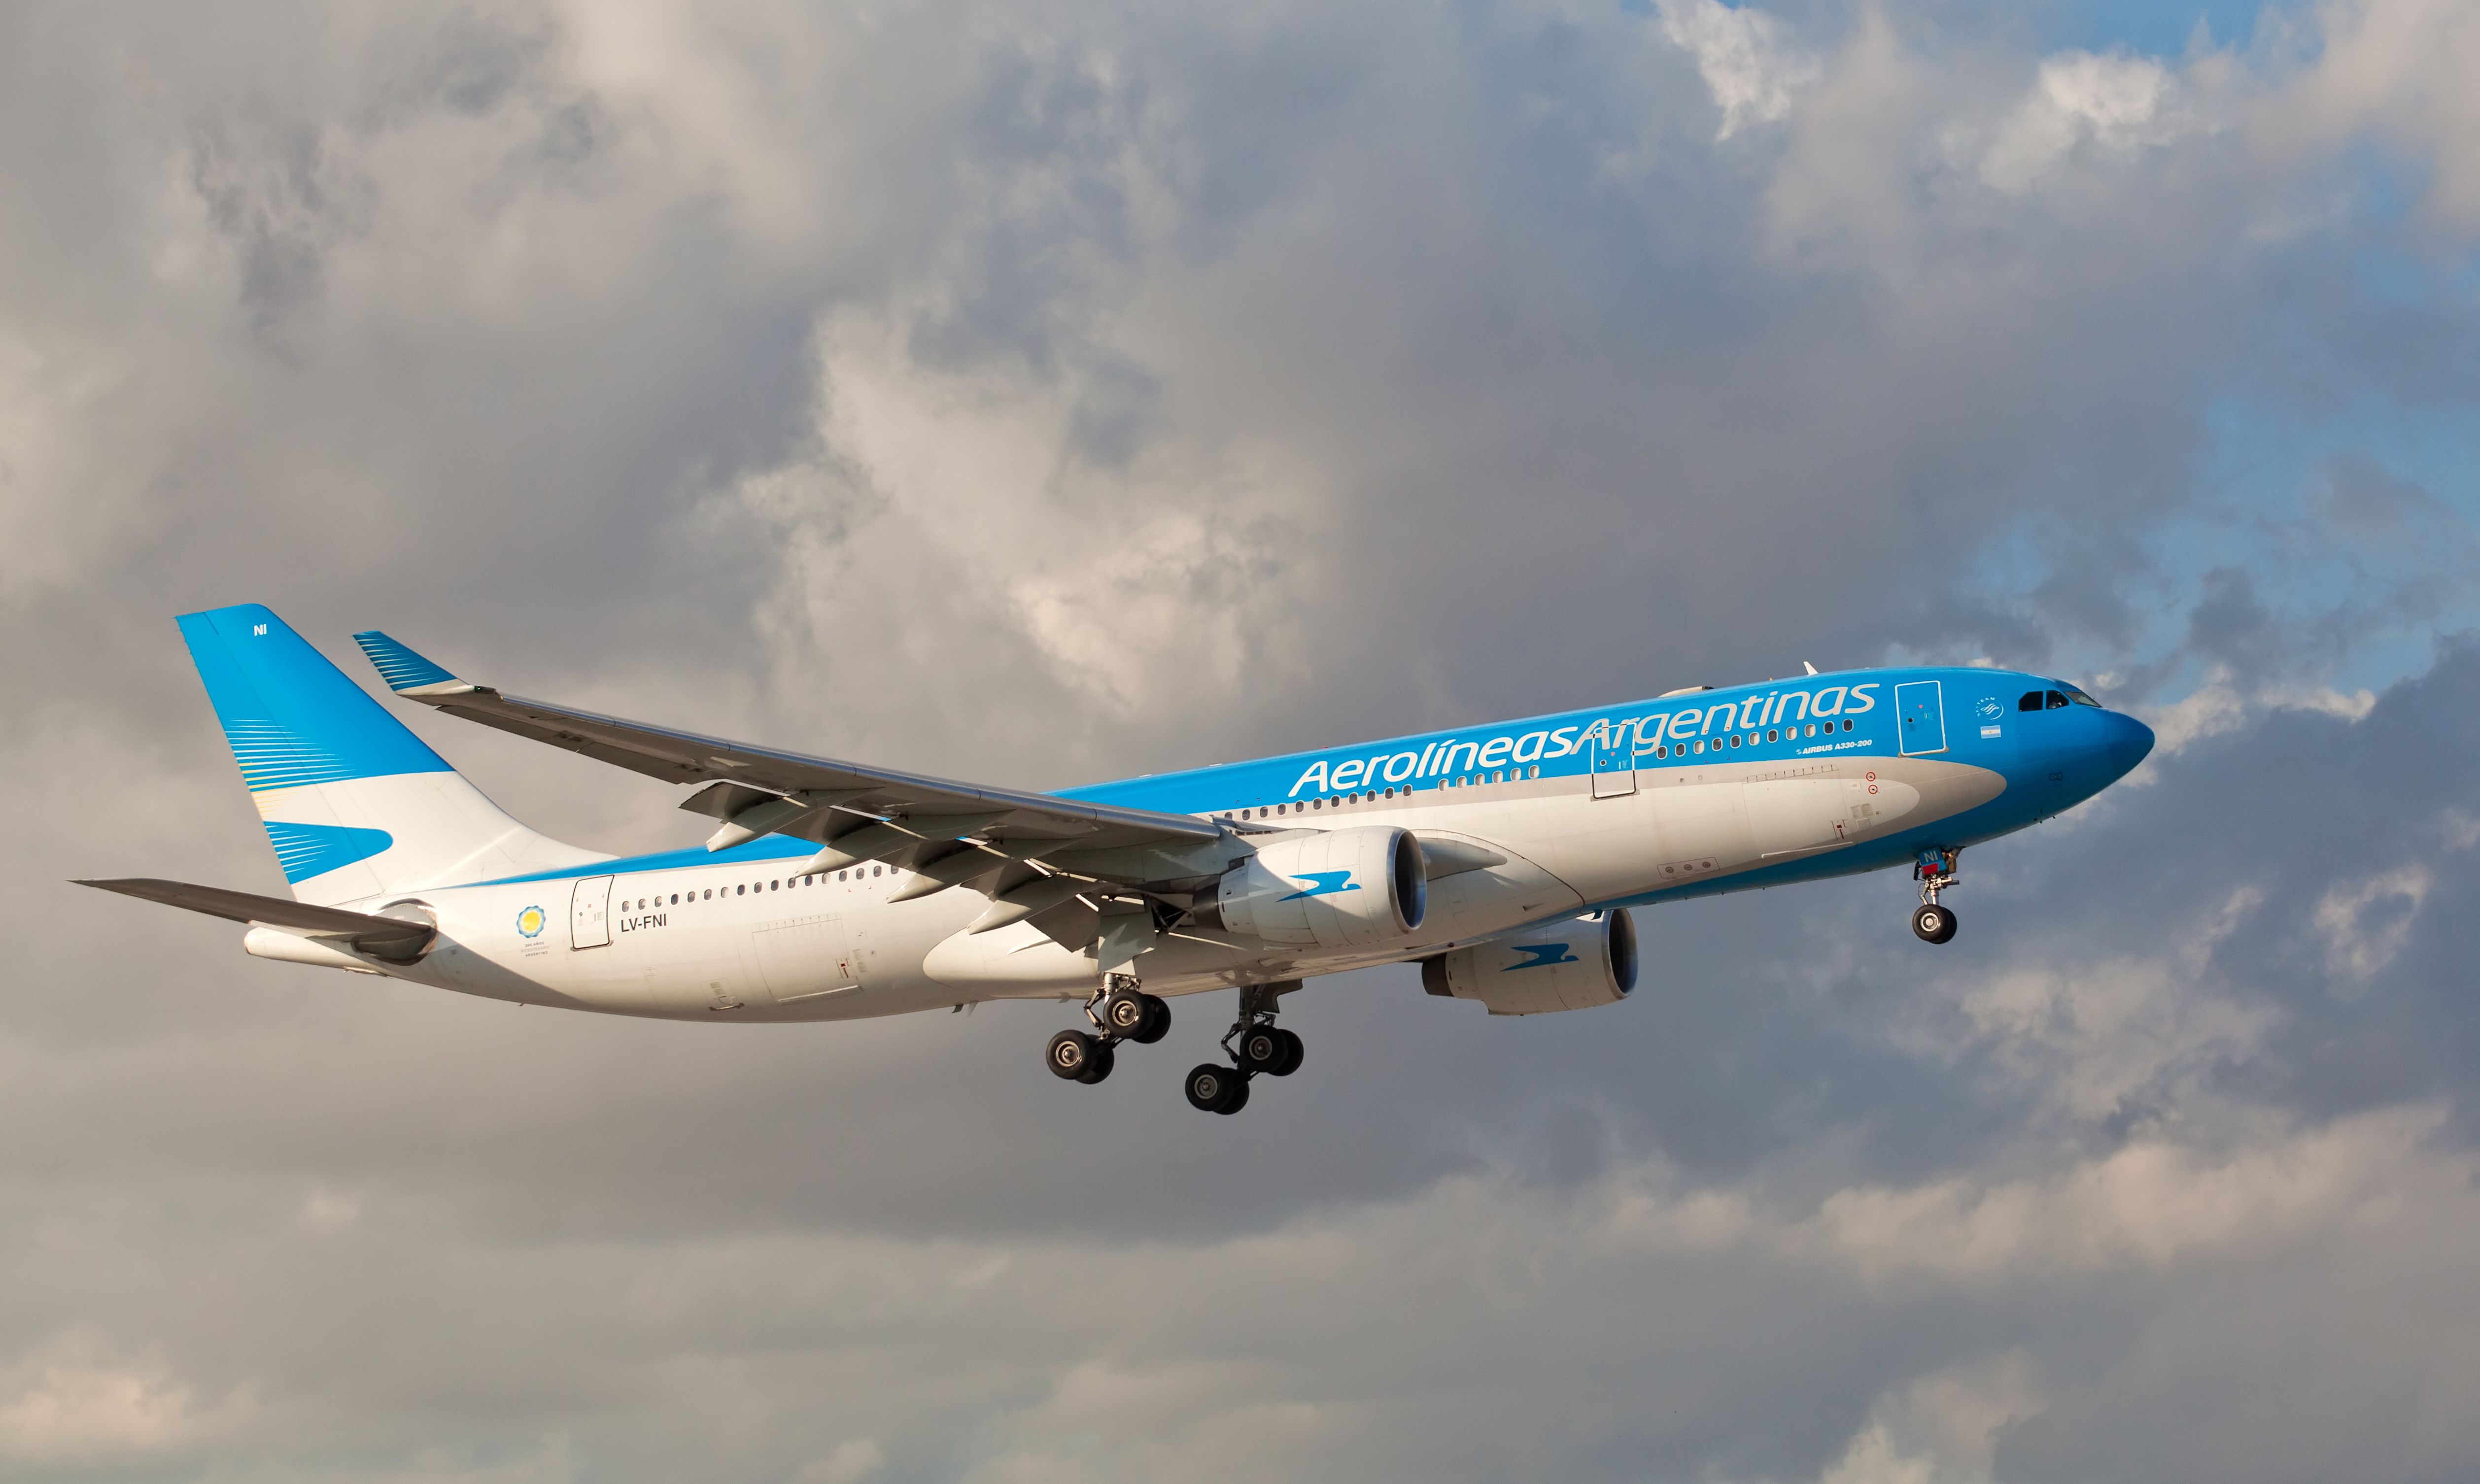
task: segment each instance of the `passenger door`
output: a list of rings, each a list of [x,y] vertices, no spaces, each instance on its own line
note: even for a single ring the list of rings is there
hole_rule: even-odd
[[[1943,722],[1941,682],[1934,680],[1901,682],[1894,688],[1899,730],[1900,752],[1906,755],[1944,752],[1947,747]]]
[[[614,879],[611,875],[579,880],[575,884],[572,903],[572,949],[580,949],[607,946],[610,943],[608,908]]]
[[[1622,724],[1617,728],[1615,739],[1594,738],[1591,754],[1591,793],[1594,798],[1623,797],[1636,793],[1637,785],[1633,751],[1633,726]]]

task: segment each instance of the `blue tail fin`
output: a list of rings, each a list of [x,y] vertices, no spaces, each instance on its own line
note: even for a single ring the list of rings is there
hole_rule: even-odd
[[[246,784],[255,793],[372,777],[452,771],[449,765],[268,608],[254,603],[182,616],[177,620]]]
[[[375,700],[265,606],[246,604],[182,616],[178,622],[247,787],[258,804],[272,846],[297,899],[328,905],[384,893],[580,862],[596,857],[541,837],[503,813]]]

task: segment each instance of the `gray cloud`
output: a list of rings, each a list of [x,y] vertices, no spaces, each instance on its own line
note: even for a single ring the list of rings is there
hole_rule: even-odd
[[[0,1029],[0,1468],[90,1477],[801,1478],[1275,1477],[1907,1479],[2465,1477],[2479,1457],[2456,1294],[2472,1290],[2469,929],[2480,817],[2458,755],[2480,687],[2469,571],[2471,138],[2454,99],[2480,29],[2412,0],[2267,13],[2245,52],[2035,56],[2009,23],[1939,9],[1664,5],[1410,11],[454,7],[362,19],[297,6],[20,12],[0,28],[0,543],[18,966]],[[489,680],[635,714],[996,780],[1048,785],[1818,664],[1979,657],[2069,670],[2161,722],[2161,755],[2098,804],[1972,856],[1954,945],[1913,943],[1900,882],[1851,881],[1649,912],[1650,983],[1627,1008],[1504,1024],[1427,999],[1402,970],[1339,977],[1299,999],[1307,1065],[1234,1121],[1187,1116],[1170,1084],[1229,1011],[1184,1000],[1172,1039],[1099,1089],[1062,1088],[1033,1067],[1051,1007],[767,1033],[563,1017],[242,959],[225,929],[73,891],[63,877],[135,872],[275,885],[168,616],[254,598],[329,648],[375,624]],[[408,720],[529,821],[612,849],[694,838],[670,790],[423,716]]]

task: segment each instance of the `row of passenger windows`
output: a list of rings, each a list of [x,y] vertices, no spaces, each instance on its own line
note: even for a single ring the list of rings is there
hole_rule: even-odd
[[[1258,819],[1397,797],[1398,789],[1390,787],[1381,790],[1355,792],[1330,800],[1319,799],[1222,812],[1220,818]],[[1761,735],[1754,731],[1711,739],[1711,748],[1717,752],[1760,744],[1817,737],[1821,730],[1831,733],[1837,729],[1832,720],[1769,729]],[[1539,765],[1501,770],[1442,780],[1441,787],[1459,787],[1540,778]],[[1706,752],[1709,742],[1701,738],[1687,745],[1657,744],[1653,756],[1663,759]],[[1847,717],[1841,722],[1841,731],[1853,731],[1855,723]],[[1408,785],[1400,791],[1408,797],[1413,790]]]
[[[825,883],[827,879],[823,872],[808,876],[741,883],[730,888],[717,888],[686,892],[686,900],[692,903],[714,899],[719,889],[726,898],[784,889],[788,884],[795,888]],[[661,895],[636,899],[633,908],[625,898],[618,905],[620,910],[646,910],[653,907],[681,905],[685,899],[683,893],[671,893],[667,899]],[[868,867],[837,871],[834,878],[838,882],[902,874],[879,864]]]
[[[1333,799],[1316,799],[1288,804],[1223,811],[1220,816],[1225,819],[1241,819],[1263,818],[1294,812],[1306,812],[1313,808],[1340,807],[1349,803],[1364,803],[1395,798],[1400,791],[1392,786],[1378,790],[1357,791]],[[1414,790],[1408,784],[1400,789],[1401,794],[1408,798]],[[1533,771],[1537,778],[1537,766]]]
[[[1711,748],[1717,752],[1760,744],[1817,737],[1821,730],[1830,733],[1836,730],[1835,722],[1830,721],[1769,729],[1761,736],[1753,731],[1711,739]],[[1658,759],[1704,753],[1709,748],[1707,739],[1698,739],[1689,744],[1680,745],[1661,744],[1655,748],[1654,755]],[[1847,732],[1854,729],[1854,720],[1846,717],[1841,723],[1841,730]]]

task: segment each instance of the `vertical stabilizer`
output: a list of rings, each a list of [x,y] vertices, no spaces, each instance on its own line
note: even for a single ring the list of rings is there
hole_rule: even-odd
[[[605,858],[539,835],[507,816],[363,690],[265,606],[246,604],[183,616],[177,620],[286,878],[298,901],[326,905]]]

